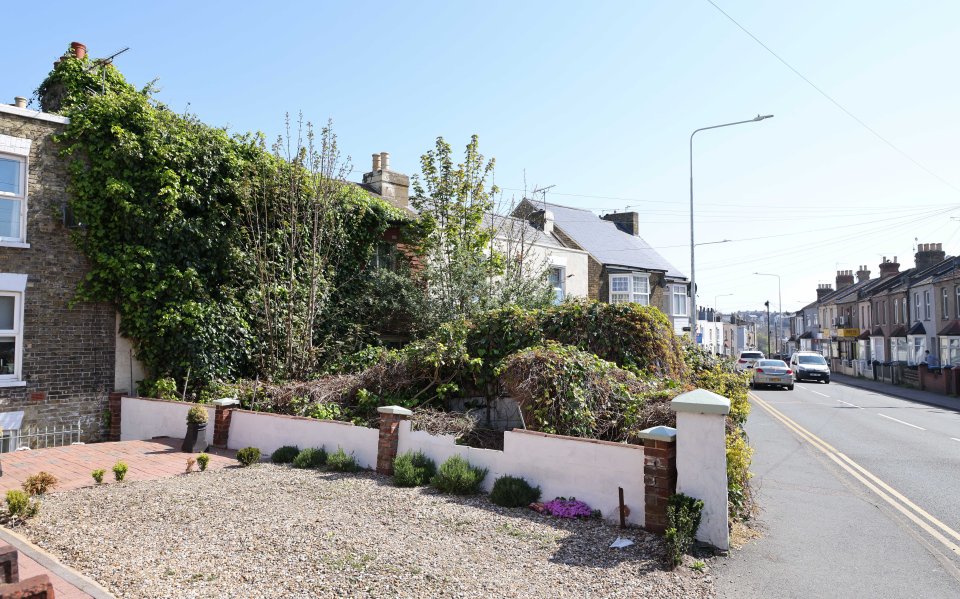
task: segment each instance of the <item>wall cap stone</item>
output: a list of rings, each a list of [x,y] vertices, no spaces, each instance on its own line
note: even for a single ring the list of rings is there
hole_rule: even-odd
[[[226,398],[221,398],[213,401],[212,403],[217,406],[224,407],[236,405],[240,405],[240,401],[235,398],[228,397]]]
[[[412,416],[413,412],[411,410],[398,406],[382,406],[377,408],[377,411],[382,414],[390,414],[408,416]]]
[[[55,114],[42,112],[24,108],[20,108],[10,105],[0,104],[0,113],[5,113],[27,118],[31,118],[44,121],[62,124],[70,124],[69,118]]]
[[[704,389],[698,389],[681,394],[671,401],[671,410],[675,412],[688,412],[704,414],[728,414],[730,411],[730,400],[720,395]]]
[[[640,438],[658,441],[671,442],[676,442],[677,429],[672,427],[662,425],[641,430],[638,435]]]

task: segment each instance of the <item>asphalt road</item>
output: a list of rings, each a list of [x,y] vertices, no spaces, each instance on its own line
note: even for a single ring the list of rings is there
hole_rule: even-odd
[[[960,598],[960,412],[920,404],[840,384],[797,383],[794,391],[762,390],[751,392],[752,412],[746,428],[755,449],[753,485],[762,510],[757,517],[764,536],[735,551],[717,568],[717,587],[719,597],[795,597]]]

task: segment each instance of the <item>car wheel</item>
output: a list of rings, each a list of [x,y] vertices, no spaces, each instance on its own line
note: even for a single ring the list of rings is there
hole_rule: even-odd
[[[790,391],[794,390],[794,385],[792,384],[787,386],[786,385],[786,389]]]
[[[825,379],[824,382],[825,384],[829,384],[830,382],[829,378]]]

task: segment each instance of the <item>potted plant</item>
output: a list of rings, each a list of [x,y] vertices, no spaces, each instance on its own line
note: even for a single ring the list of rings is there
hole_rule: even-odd
[[[187,431],[181,448],[183,452],[194,453],[201,452],[205,450],[207,446],[206,442],[207,410],[202,406],[196,405],[191,407],[187,414]]]

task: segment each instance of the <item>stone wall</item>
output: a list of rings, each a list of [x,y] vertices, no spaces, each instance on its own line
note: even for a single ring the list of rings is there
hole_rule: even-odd
[[[62,207],[66,203],[67,171],[52,137],[63,129],[63,124],[0,111],[0,134],[32,140],[28,174],[28,211],[26,240],[30,248],[0,247],[0,272],[28,275],[24,298],[22,375],[26,386],[0,387],[0,411],[24,411],[23,427],[75,426],[79,418],[83,430],[82,441],[99,440],[103,426],[102,415],[107,406],[107,396],[114,382],[114,310],[107,304],[78,303],[71,306],[77,286],[88,270],[88,264],[71,239],[71,232],[62,223]]]

